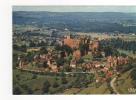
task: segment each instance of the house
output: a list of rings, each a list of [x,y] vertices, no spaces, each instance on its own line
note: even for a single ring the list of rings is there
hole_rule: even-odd
[[[76,50],[73,52],[73,56],[76,60],[79,59],[80,59],[81,55],[81,54],[80,50]]]
[[[70,67],[75,68],[76,66],[76,59],[74,57],[70,62]]]
[[[50,65],[51,71],[52,72],[58,72],[58,68],[56,64],[52,64]]]
[[[99,44],[98,40],[91,40],[89,43],[89,50],[94,50],[98,48],[99,46]]]
[[[69,36],[65,36],[64,41],[64,45],[68,45],[69,47],[73,48],[74,44],[74,39],[71,38],[70,35]]]

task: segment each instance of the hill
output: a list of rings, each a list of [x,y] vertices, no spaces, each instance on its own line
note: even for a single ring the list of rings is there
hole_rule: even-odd
[[[48,12],[44,11],[34,12],[20,11],[17,11],[13,12],[13,24],[23,24],[43,26],[43,25],[49,27],[59,29],[63,29],[67,28],[71,31],[89,32],[113,32],[117,31],[126,33],[131,32],[136,32],[136,13],[129,13],[111,12]]]

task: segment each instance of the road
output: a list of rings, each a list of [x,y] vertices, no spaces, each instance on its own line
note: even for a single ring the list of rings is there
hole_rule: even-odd
[[[115,93],[118,94],[119,94],[119,93],[116,88],[114,84],[117,78],[117,76],[115,77],[111,80],[110,85]]]
[[[32,70],[25,68],[21,68],[17,67],[17,69],[30,72],[42,73],[46,73],[48,71],[42,70]],[[91,72],[63,72],[63,73],[67,75],[72,74],[83,74],[81,73],[85,74],[89,74],[94,73],[93,71]],[[51,72],[49,73],[54,73],[61,74],[62,72]]]

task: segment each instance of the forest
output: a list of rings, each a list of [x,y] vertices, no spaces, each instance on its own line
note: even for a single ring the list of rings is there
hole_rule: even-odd
[[[39,27],[43,27],[44,26],[57,29],[59,30],[63,30],[66,28],[67,28],[71,31],[82,32],[115,32],[115,31],[127,33],[134,32],[136,32],[136,14],[134,13],[128,13],[110,12],[45,12],[41,11],[37,12],[31,12],[19,11],[15,11],[17,12],[13,12],[13,24],[26,25],[35,25]]]

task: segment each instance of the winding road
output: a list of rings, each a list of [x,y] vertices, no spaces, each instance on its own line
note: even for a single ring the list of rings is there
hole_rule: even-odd
[[[116,88],[114,84],[117,78],[117,76],[116,76],[111,80],[110,85],[115,93],[118,94],[119,94],[119,93]]]

